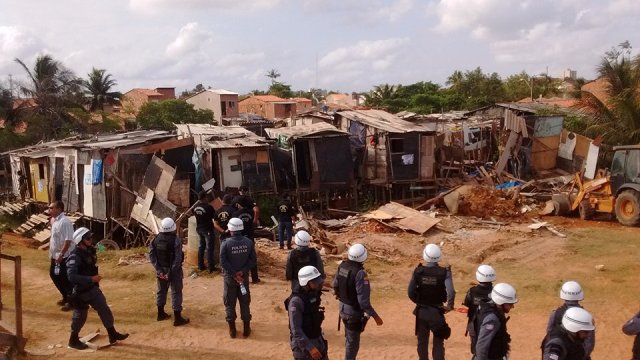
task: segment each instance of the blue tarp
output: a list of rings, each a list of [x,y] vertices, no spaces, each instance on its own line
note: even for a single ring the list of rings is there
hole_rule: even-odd
[[[98,185],[102,183],[103,173],[103,161],[101,160],[95,160],[96,159],[92,160],[92,162],[93,167],[92,172],[92,185]]]

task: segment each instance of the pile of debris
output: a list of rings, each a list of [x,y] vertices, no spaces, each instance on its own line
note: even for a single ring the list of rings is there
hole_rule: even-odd
[[[458,213],[467,216],[474,216],[482,218],[490,218],[493,216],[500,218],[507,218],[516,217],[521,215],[521,203],[517,191],[510,192],[508,191],[481,186],[475,186],[460,196],[458,204]]]

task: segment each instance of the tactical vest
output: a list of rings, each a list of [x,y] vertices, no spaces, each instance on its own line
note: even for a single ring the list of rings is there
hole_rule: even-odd
[[[636,335],[634,340],[633,349],[632,347],[633,360],[640,360],[640,335]]]
[[[93,276],[98,275],[97,259],[96,252],[95,248],[92,247],[87,249],[83,249],[79,247],[75,247],[75,255],[77,267],[78,275],[87,276]],[[82,292],[90,289],[97,284],[93,283],[87,284],[77,284],[78,291]]]
[[[554,314],[553,324],[553,328],[558,327],[562,325],[562,319],[564,315],[568,308],[576,306],[581,308],[583,307],[578,304],[572,304],[570,307],[566,302],[557,308]]]
[[[315,249],[307,248],[303,250],[296,248],[291,251],[290,259],[291,263],[292,275],[296,279],[299,270],[305,266],[313,266],[318,268],[316,252]]]
[[[159,233],[154,240],[156,249],[157,256],[157,260],[160,267],[167,268],[171,268],[176,255],[174,246],[175,248],[176,235],[169,233]]]
[[[478,337],[480,333],[480,327],[488,314],[495,314],[500,322],[500,328],[492,340],[489,348],[488,357],[490,359],[501,359],[509,353],[510,345],[510,337],[507,331],[507,320],[502,312],[497,309],[496,304],[488,302],[480,302],[479,311],[475,324],[475,330]],[[472,347],[475,354],[475,342]]]
[[[492,290],[492,284],[487,282],[487,285],[480,284],[473,287],[469,289],[469,299],[465,299],[465,303],[464,305],[468,307],[468,311],[467,316],[470,321],[474,318],[477,312],[479,306],[481,302],[489,300],[489,295]],[[466,302],[470,300],[469,304]]]
[[[351,306],[357,310],[361,310],[357,297],[357,293],[355,279],[358,272],[363,269],[363,264],[350,260],[342,262],[339,266],[337,272],[337,288],[335,290],[339,300],[343,303]]]
[[[447,269],[439,266],[429,267],[418,265],[414,272],[414,280],[417,287],[417,304],[424,306],[439,306],[447,300],[445,281],[447,274]]]
[[[324,308],[320,308],[321,299],[319,294],[314,294],[303,292],[293,293],[285,301],[285,308],[288,312],[288,306],[292,297],[298,297],[303,301],[304,309],[302,315],[302,330],[307,337],[311,339],[315,339],[322,336],[322,331],[321,326],[324,319]]]
[[[576,341],[572,340],[566,330],[560,327],[555,327],[545,338],[544,343],[545,345],[550,342],[552,342],[563,349],[565,356],[563,359],[568,360],[584,360],[586,356],[584,348],[583,341],[576,338]],[[544,354],[544,346],[542,349],[542,354]]]

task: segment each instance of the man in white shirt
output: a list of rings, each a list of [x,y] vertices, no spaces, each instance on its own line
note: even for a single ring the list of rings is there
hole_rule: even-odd
[[[49,256],[51,260],[50,271],[50,276],[54,284],[62,296],[61,300],[56,303],[61,306],[61,311],[69,311],[71,308],[68,302],[68,297],[71,293],[72,287],[67,277],[66,259],[74,248],[75,246],[72,240],[74,231],[73,226],[69,219],[64,214],[64,203],[61,201],[55,201],[48,206],[52,220],[51,229],[51,237],[49,247]]]

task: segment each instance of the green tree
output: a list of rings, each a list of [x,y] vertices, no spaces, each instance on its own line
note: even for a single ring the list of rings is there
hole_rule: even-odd
[[[605,53],[598,67],[598,75],[606,82],[606,97],[598,98],[595,94],[588,91],[582,91],[580,100],[576,107],[591,118],[588,124],[587,133],[591,136],[602,135],[607,145],[623,145],[640,143],[640,55],[632,59],[629,53],[631,47],[628,42],[625,42]]]
[[[40,127],[41,132],[33,136],[40,136],[44,139],[59,137],[83,127],[68,110],[72,108],[80,108],[83,101],[83,95],[81,89],[81,81],[69,70],[48,55],[44,55],[37,58],[31,70],[21,59],[14,59],[24,70],[28,77],[28,82],[19,87],[21,92],[35,103],[35,107],[29,109],[28,120],[35,122],[40,122],[39,126],[34,126],[28,121],[29,127],[29,132]]]
[[[193,105],[179,99],[172,99],[159,102],[149,102],[143,105],[138,113],[137,120],[141,128],[146,129],[155,129],[170,130],[174,128],[174,124],[187,124],[192,123],[207,124],[211,124],[214,119],[212,110],[195,110]]]
[[[276,82],[277,84],[277,78],[278,78],[282,75],[275,69],[271,69],[264,75],[267,77],[271,79],[271,85],[274,85]]]
[[[99,110],[103,112],[105,103],[108,104],[112,104],[121,98],[121,94],[110,90],[117,84],[117,80],[113,79],[111,74],[107,73],[105,69],[100,69],[92,68],[92,71],[87,75],[87,79],[82,81],[82,85],[85,90],[87,98],[86,100],[89,106],[89,111],[92,112]]]
[[[376,86],[367,94],[365,94],[365,105],[370,106],[376,108],[388,109],[388,102],[396,97],[396,93],[401,85],[380,84]]]
[[[293,97],[293,93],[291,89],[291,86],[283,83],[277,82],[275,82],[269,87],[268,94],[276,96],[283,98],[289,98]]]

